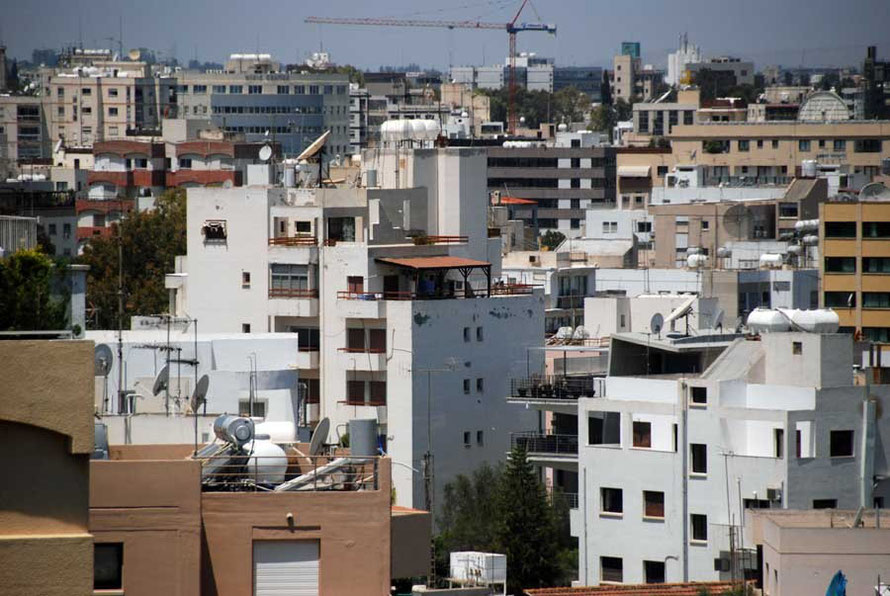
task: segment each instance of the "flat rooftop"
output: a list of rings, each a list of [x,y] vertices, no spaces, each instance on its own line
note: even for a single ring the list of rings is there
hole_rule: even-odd
[[[695,351],[704,349],[726,347],[733,341],[744,336],[736,333],[709,333],[705,332],[697,335],[686,335],[678,333],[663,332],[659,335],[639,332],[632,332],[616,333],[612,335],[613,340],[628,342],[653,348],[677,353]]]
[[[814,510],[751,510],[754,515],[767,519],[782,528],[817,529],[851,529],[857,514],[857,510],[823,509]],[[864,510],[859,527],[885,530],[890,531],[890,512],[883,515],[879,525],[875,510]]]

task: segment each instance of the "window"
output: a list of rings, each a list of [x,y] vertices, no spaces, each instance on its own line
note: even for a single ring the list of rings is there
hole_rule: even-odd
[[[861,153],[880,153],[882,150],[882,139],[860,139],[854,141],[854,152]]]
[[[262,85],[249,85],[248,88],[248,94],[261,94],[262,92]]]
[[[830,432],[830,457],[852,457],[854,454],[854,430],[834,430]]]
[[[471,383],[470,379],[464,379],[463,382],[463,390],[464,394],[470,394],[471,384]]]
[[[882,239],[890,238],[890,222],[862,222],[862,235],[863,239],[883,238]]]
[[[750,147],[750,141],[748,140],[739,140],[738,143],[738,151],[743,152],[748,152]]]
[[[833,509],[837,508],[837,499],[813,499],[812,509]]]
[[[792,355],[801,355],[802,353],[802,342],[797,341],[793,341],[792,344]]]
[[[71,234],[71,224],[69,223],[64,223],[63,226],[63,237],[67,239],[68,238],[70,238]]]
[[[620,413],[616,412],[600,412],[595,414],[591,414],[588,419],[588,441],[590,445],[620,445]]]
[[[774,431],[774,454],[776,458],[784,458],[784,429],[776,428]]]
[[[644,571],[644,580],[646,584],[660,584],[665,582],[665,561],[643,561]]]
[[[707,405],[707,387],[691,387],[691,403],[695,405]]]
[[[242,333],[248,333],[248,335],[251,331],[251,325],[247,323],[243,323],[242,326]]]
[[[123,543],[94,543],[94,590],[119,590],[123,588],[122,579],[123,557]]]
[[[289,85],[278,85],[277,88],[277,94],[289,94],[290,90],[290,89]]]
[[[600,557],[601,565],[601,582],[610,582],[619,583],[623,582],[623,559],[616,557]]]
[[[699,542],[706,542],[708,538],[708,531],[707,516],[702,514],[690,514],[692,540]]]
[[[294,88],[294,93],[297,94],[305,94],[305,85],[295,85]]]
[[[571,188],[575,189],[580,188],[580,179],[576,178],[572,178],[570,184]]]
[[[202,230],[205,242],[214,242],[225,241],[227,238],[227,224],[226,220],[205,220]]]
[[[466,448],[470,448],[471,446],[471,432],[469,431],[464,431],[463,434],[463,439],[464,447]]]
[[[251,279],[250,272],[246,271],[242,271],[242,288],[247,289],[251,288],[250,287]]]
[[[480,430],[479,429],[476,433],[476,440],[477,446],[481,447],[484,446],[484,431]]]
[[[225,94],[226,92],[226,86],[224,85],[213,85],[212,88],[212,92],[215,94]]]
[[[756,143],[757,149],[763,149],[764,143],[765,142],[761,139],[758,139]]]
[[[325,85],[324,84],[323,89],[324,94],[328,95],[333,94],[333,85]]]
[[[48,231],[49,235],[56,235],[57,233],[57,228],[56,224],[49,224],[48,227]]]
[[[601,497],[601,512],[613,514],[623,514],[623,493],[622,489],[614,488],[601,487],[600,491]]]
[[[846,140],[833,140],[833,152],[846,152]]]
[[[856,257],[826,257],[824,260],[824,264],[825,272],[836,273],[856,273]]]
[[[464,342],[470,342],[471,340],[471,328],[469,327],[464,327],[463,330],[463,336]]]
[[[705,231],[709,230],[709,222],[710,221],[702,219],[700,223],[702,232],[703,231]]]
[[[697,474],[707,474],[707,446],[704,444],[690,444],[691,457],[692,461],[692,473]]]
[[[825,238],[856,238],[856,223],[852,221],[827,221],[825,224]]]
[[[334,241],[355,242],[355,217],[333,217],[328,219],[328,239]]]
[[[801,139],[798,143],[799,147],[799,151],[804,152],[809,152],[811,149],[811,141],[807,139]]]
[[[230,85],[229,88],[229,94],[242,94],[243,92],[243,87],[240,85]]]
[[[661,177],[665,176],[668,172],[668,167],[666,166],[657,166],[657,177]]]
[[[845,308],[852,308],[856,306],[856,292],[824,292],[824,307]]]
[[[270,264],[270,295],[293,296],[309,290],[309,278],[308,265],[302,264]]]
[[[779,141],[777,140],[773,140],[772,139],[771,144],[772,149],[778,149],[779,147]]]
[[[683,111],[683,125],[692,125],[694,117],[694,111],[690,110]]]
[[[658,491],[643,491],[644,511],[644,517],[649,518],[653,518],[664,519],[664,492]]]
[[[207,92],[207,86],[205,85],[194,85],[193,88],[193,93],[196,94],[206,94]]]
[[[192,159],[190,158],[180,158],[178,161],[179,168],[182,169],[191,169],[192,167]]]
[[[651,448],[651,423],[642,421],[633,421],[633,447]]]
[[[886,327],[862,327],[862,333],[866,339],[873,342],[890,343],[890,328]]]
[[[82,95],[85,96],[91,96],[92,94],[92,89],[88,87],[82,89]]]
[[[309,88],[309,94],[314,95],[320,94],[319,93],[319,86],[317,85],[310,85]]]
[[[476,327],[476,341],[479,342],[483,341],[483,327],[479,326],[480,327]]]
[[[369,405],[374,406],[381,406],[386,405],[386,381],[368,381]]]
[[[350,293],[356,293],[360,294],[364,292],[364,278],[361,276],[347,276],[347,291]]]
[[[266,401],[254,399],[252,400],[246,399],[244,400],[239,400],[239,415],[244,416],[265,418],[266,414]]]
[[[484,379],[482,378],[477,378],[476,381],[476,389],[477,393],[481,393],[484,392]]]
[[[365,382],[360,380],[347,380],[347,395],[346,400],[348,405],[365,405]]]

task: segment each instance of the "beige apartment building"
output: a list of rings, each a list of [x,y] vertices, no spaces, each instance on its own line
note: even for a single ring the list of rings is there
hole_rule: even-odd
[[[90,458],[93,451],[93,343],[84,341],[24,341],[0,341],[0,386],[2,390],[0,401],[0,439],[4,452],[0,469],[0,592],[20,596],[86,596],[93,593],[93,538],[88,531]]]
[[[830,201],[820,206],[820,222],[819,237],[822,256],[820,270],[822,281],[821,305],[832,308],[839,314],[841,329],[862,334],[863,339],[890,344],[890,199],[877,197],[874,200]]]

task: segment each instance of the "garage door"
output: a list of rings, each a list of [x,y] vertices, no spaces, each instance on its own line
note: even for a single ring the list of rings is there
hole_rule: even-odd
[[[304,540],[302,541],[255,541],[253,545],[254,575],[254,595],[259,596],[317,596],[319,592],[318,584],[319,578],[319,541]]]

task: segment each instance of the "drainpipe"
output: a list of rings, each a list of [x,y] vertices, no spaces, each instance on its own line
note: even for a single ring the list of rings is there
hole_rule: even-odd
[[[688,464],[689,446],[687,424],[688,415],[687,402],[687,385],[685,381],[680,381],[679,386],[679,398],[681,402],[682,455],[682,526],[683,530],[682,535],[682,558],[683,582],[689,582],[689,515],[688,482],[689,473]]]

